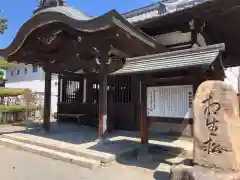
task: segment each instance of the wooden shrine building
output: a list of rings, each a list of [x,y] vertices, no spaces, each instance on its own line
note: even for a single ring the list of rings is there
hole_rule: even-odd
[[[11,62],[22,62],[28,64],[35,64],[41,66],[45,71],[44,128],[50,130],[51,73],[59,74],[58,97],[58,113],[73,114],[84,114],[84,124],[93,124],[97,122],[99,135],[101,137],[109,130],[117,129],[134,130],[141,130],[142,142],[147,142],[148,127],[154,122],[167,123],[168,127],[187,125],[191,126],[192,120],[191,104],[194,93],[199,84],[208,79],[224,79],[224,67],[238,65],[239,51],[236,45],[239,41],[240,33],[240,26],[228,19],[235,19],[240,12],[236,6],[240,4],[237,0],[226,1],[222,0],[217,0],[202,2],[168,13],[163,7],[164,3],[159,3],[126,13],[122,15],[113,10],[101,16],[93,18],[88,16],[80,11],[65,5],[61,0],[41,1],[40,7],[34,13],[33,17],[26,22],[20,29],[11,45],[5,49],[0,50],[0,55]],[[149,18],[147,14],[154,12],[158,14]]]

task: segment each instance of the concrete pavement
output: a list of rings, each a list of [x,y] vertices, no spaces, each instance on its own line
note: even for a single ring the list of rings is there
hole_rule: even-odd
[[[110,166],[105,167],[105,166],[98,169],[90,170],[78,166],[74,164],[63,162],[27,152],[9,148],[0,145],[0,156],[1,160],[0,167],[0,179],[7,180],[27,180],[31,179],[38,180],[86,180],[98,179],[101,180],[126,180],[139,179],[150,180],[154,179],[161,180],[165,180],[169,179],[169,172],[172,164],[176,165],[182,163],[187,158],[191,158],[192,155],[185,152],[191,152],[193,146],[191,140],[179,139],[175,137],[156,137],[149,141],[151,146],[149,146],[151,154],[148,158],[139,159],[135,151],[119,159]],[[56,128],[50,133],[45,134],[41,132],[38,135],[38,131],[23,133],[20,127],[2,126],[0,128],[1,139],[2,138],[7,135],[14,135],[20,138],[24,138],[31,142],[25,142],[28,146],[32,144],[32,142],[48,145],[43,147],[51,149],[48,144],[57,146],[59,148],[64,146],[65,151],[69,148],[77,150],[82,149],[87,149],[93,151],[100,151],[97,153],[113,153],[122,147],[117,144],[106,149],[106,147],[102,148],[96,145],[94,132],[87,130],[88,133],[85,132],[84,128],[78,127],[74,131],[70,127],[71,132],[64,127]],[[112,141],[121,142],[130,142],[139,143],[140,139],[136,135],[129,132],[119,132],[110,137]],[[58,143],[54,143],[53,139]],[[84,136],[83,134],[89,134]],[[24,141],[21,140],[20,143]]]
[[[60,160],[70,163],[77,164],[83,167],[93,169],[102,165],[110,164],[124,154],[134,153],[136,148],[139,148],[140,144],[140,138],[136,134],[136,132],[116,131],[108,135],[109,142],[105,144],[96,144],[97,132],[95,129],[89,127],[81,126],[76,127],[76,126],[63,125],[59,127],[54,124],[52,126],[52,131],[48,133],[34,129],[26,131],[19,131],[20,127],[14,126],[1,126],[0,131],[2,134],[0,137],[0,143],[6,146],[24,150],[34,153],[43,155],[43,156]],[[173,151],[191,152],[193,146],[191,141],[170,137],[159,137],[149,140],[150,146],[154,145],[167,148],[167,150],[161,150],[157,153],[164,155],[164,151],[172,152]],[[166,161],[179,161],[178,155],[163,159]]]
[[[94,170],[94,171],[83,168],[73,164],[65,163],[60,161],[47,158],[34,154],[26,152],[0,146],[0,157],[1,161],[0,166],[0,179],[5,180],[28,180],[32,179],[37,180],[97,180],[95,179],[102,180],[129,180],[138,179],[151,180],[156,178],[160,180],[164,180],[160,174],[155,175],[153,170],[146,169],[132,166],[126,166],[116,163],[110,166]]]

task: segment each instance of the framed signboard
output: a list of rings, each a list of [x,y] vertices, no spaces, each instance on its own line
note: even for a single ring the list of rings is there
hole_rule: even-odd
[[[153,117],[166,117],[179,118],[183,118],[188,119],[193,117],[192,111],[192,107],[193,91],[192,85],[183,85],[181,86],[168,86],[152,87],[148,87],[147,90],[147,112],[148,116]]]

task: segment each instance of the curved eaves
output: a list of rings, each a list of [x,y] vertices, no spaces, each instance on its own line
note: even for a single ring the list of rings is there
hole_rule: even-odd
[[[7,58],[7,57],[12,55],[18,51],[22,46],[30,34],[37,29],[52,23],[57,23],[57,22],[65,24],[79,31],[91,33],[94,32],[107,29],[115,25],[124,30],[128,32],[133,36],[138,39],[139,39],[154,49],[156,49],[160,46],[155,40],[144,33],[137,28],[136,28],[130,23],[126,20],[118,13],[114,10],[113,10],[105,14],[96,18],[89,20],[80,20],[75,17],[70,16],[59,11],[49,11],[38,13],[29,20],[21,27],[12,43],[5,49],[0,49],[0,56]],[[160,47],[164,50],[163,46]]]
[[[113,12],[112,11],[102,16],[95,19],[89,21],[81,20],[77,20],[70,17],[64,14],[58,12],[54,12],[52,11],[50,12],[46,12],[40,13],[34,16],[29,20],[21,27],[12,43],[5,49],[1,49],[0,52],[0,56],[5,57],[12,55],[17,51],[19,50],[26,40],[29,35],[34,31],[39,28],[47,25],[52,23],[56,23],[57,22],[66,24],[75,29],[86,32],[92,32],[97,31],[100,29],[107,28],[111,25],[111,21],[109,21],[109,17],[112,16]]]

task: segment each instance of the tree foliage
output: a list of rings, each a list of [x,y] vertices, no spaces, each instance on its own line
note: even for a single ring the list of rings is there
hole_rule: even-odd
[[[0,81],[3,80],[4,80],[4,70],[8,69],[9,68],[15,68],[16,66],[16,64],[14,63],[9,63],[3,59],[0,58]]]
[[[6,70],[8,68],[12,68],[16,66],[17,65],[13,63],[9,63],[5,60],[0,57],[0,81],[4,79],[4,71],[2,70]],[[8,20],[5,18],[0,18],[0,34],[3,34],[8,27],[7,24]]]
[[[3,34],[6,29],[8,28],[7,23],[8,20],[5,18],[0,18],[0,34]],[[0,10],[0,12],[1,12],[1,11]]]
[[[0,69],[1,69],[15,68],[16,66],[16,64],[14,63],[10,63],[5,60],[0,58]]]
[[[3,80],[4,80],[4,70],[8,69],[9,68],[13,68],[17,65],[14,63],[9,63],[5,60],[0,57],[0,81]],[[1,18],[0,16],[0,34],[3,34],[8,27],[7,24],[8,20],[5,18]],[[0,12],[1,14],[1,9]]]

